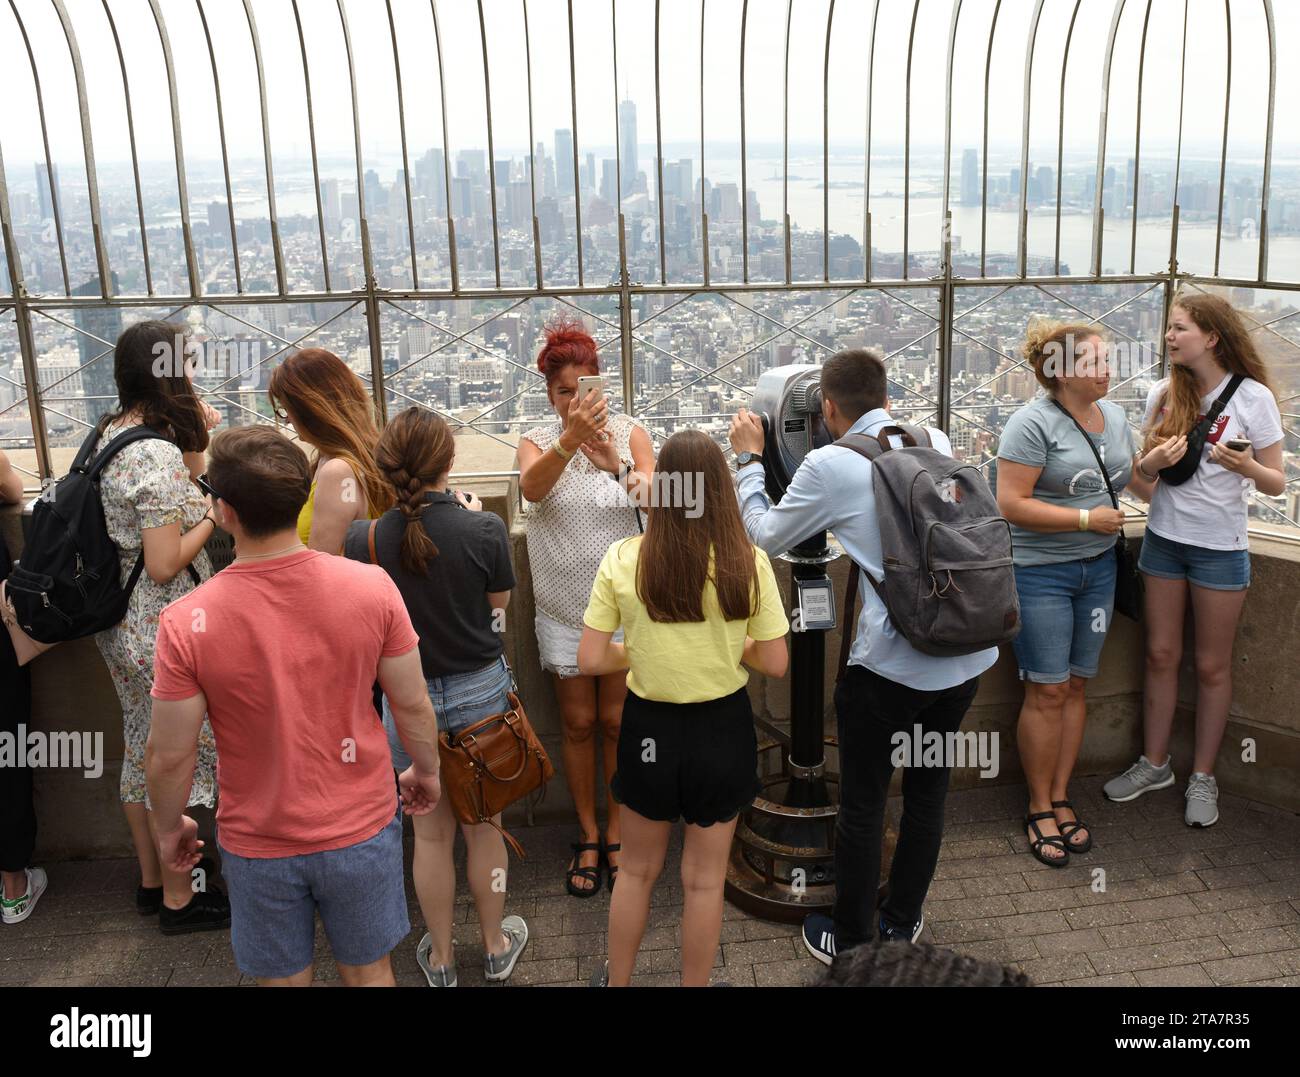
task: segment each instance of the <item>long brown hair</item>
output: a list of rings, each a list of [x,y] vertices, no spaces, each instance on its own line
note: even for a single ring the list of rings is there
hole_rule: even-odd
[[[178,324],[150,320],[132,324],[119,335],[114,348],[114,376],[119,398],[118,408],[101,417],[96,427],[102,435],[109,426],[133,410],[138,411],[144,424],[167,436],[184,452],[204,452],[208,447],[209,437],[202,407],[185,368],[186,326]]]
[[[690,481],[703,499],[693,519],[680,499],[654,506],[648,514],[638,559],[636,591],[653,621],[667,623],[704,622],[703,592],[710,575],[710,550],[714,558],[712,577],[722,615],[729,621],[747,619],[757,610],[759,601],[756,557],[742,522],[733,485],[722,451],[708,435],[698,430],[683,430],[669,437],[658,456],[654,478],[662,500],[666,477],[679,476],[682,491]]]
[[[376,462],[396,495],[397,505],[406,521],[400,550],[402,567],[415,575],[428,576],[429,564],[440,552],[423,526],[423,513],[428,504],[423,490],[449,471],[454,457],[454,438],[446,422],[432,411],[412,406],[390,420],[380,435],[376,451]]]
[[[1240,315],[1232,305],[1216,294],[1178,292],[1169,309],[1181,308],[1202,332],[1218,336],[1212,351],[1218,363],[1231,374],[1240,374],[1261,383],[1276,395],[1264,363],[1258,352]],[[1170,437],[1188,433],[1195,426],[1201,411],[1201,395],[1195,373],[1187,367],[1170,363],[1169,383],[1159,402],[1145,437],[1144,452]]]
[[[268,391],[273,407],[287,407],[292,413],[299,435],[324,455],[342,459],[350,466],[364,488],[372,516],[393,505],[392,492],[383,480],[375,463],[375,449],[379,436],[373,403],[360,380],[337,355],[323,349],[312,348],[299,351],[287,357],[272,373]]]

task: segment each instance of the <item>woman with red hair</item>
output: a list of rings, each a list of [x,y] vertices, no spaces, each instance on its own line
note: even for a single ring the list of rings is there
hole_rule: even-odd
[[[575,897],[592,897],[600,888],[602,863],[608,870],[608,886],[612,890],[618,865],[613,856],[620,850],[618,804],[607,791],[616,766],[616,750],[626,688],[626,671],[596,676],[580,675],[577,658],[585,611],[598,569],[609,545],[639,532],[639,517],[635,502],[648,489],[654,465],[654,450],[647,431],[627,415],[611,412],[605,394],[594,392],[578,400],[578,378],[600,373],[596,345],[579,320],[558,318],[546,327],[546,342],[537,359],[557,420],[523,433],[517,450],[522,496],[533,505],[526,533],[536,609],[536,627],[542,667],[552,672],[563,725],[563,762],[567,783],[577,811],[580,830],[565,885]],[[595,803],[596,728],[601,732],[607,803],[606,842],[600,842]]]
[[[394,503],[392,493],[380,474],[374,459],[378,433],[373,402],[360,378],[336,355],[324,349],[308,348],[290,355],[274,370],[267,389],[277,417],[291,424],[301,440],[316,451],[311,492],[298,521],[299,538],[308,548],[339,555],[349,526],[353,521],[377,518]]]

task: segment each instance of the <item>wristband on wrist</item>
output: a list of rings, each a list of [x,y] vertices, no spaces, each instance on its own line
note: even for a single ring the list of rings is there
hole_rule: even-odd
[[[1085,532],[1089,530],[1089,510],[1085,509],[1081,509],[1079,518],[1078,529],[1081,532]]]
[[[558,438],[552,445],[553,450],[566,462],[572,459],[574,453],[564,449]]]

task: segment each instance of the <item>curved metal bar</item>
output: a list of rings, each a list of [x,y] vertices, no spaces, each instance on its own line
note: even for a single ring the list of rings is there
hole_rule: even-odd
[[[273,161],[271,152],[269,128],[269,112],[260,40],[251,6],[251,0],[243,0],[244,8],[252,45],[258,82],[260,111],[272,248],[276,271],[278,291],[282,295],[287,292],[286,279],[276,201]],[[319,201],[319,185],[317,185],[317,198]]]
[[[128,75],[118,31],[107,0],[100,0],[109,25],[118,59],[123,89],[134,185],[146,282],[147,295],[154,296],[154,289],[149,255],[146,223],[143,208],[142,186]],[[272,227],[275,227],[274,214],[272,214]]]
[[[363,266],[367,290],[375,287],[374,269],[370,246],[367,211],[365,203],[362,146],[355,68],[350,32],[342,0],[335,0],[343,36],[347,61],[352,110],[357,190],[357,198]],[[377,358],[372,353],[372,361]]]
[[[743,0],[740,39],[740,66],[739,70],[740,118],[742,246],[742,282],[749,284],[748,192],[747,183],[747,157],[745,85],[746,63],[745,53],[747,26],[748,0]]]
[[[660,0],[655,0],[654,37],[655,83],[656,155],[657,181],[656,201],[658,205],[659,231],[659,257],[661,272],[661,284],[666,284],[665,216],[663,176],[663,160],[660,79]]]
[[[992,54],[1001,2],[997,0],[991,21],[986,52],[983,105],[983,123],[981,167],[981,210],[980,277],[986,276],[988,163],[989,121],[989,96]]]
[[[411,185],[411,179],[404,105],[404,95],[399,52],[395,24],[393,17],[391,0],[385,0],[386,13],[390,31],[398,106],[399,130],[402,152],[404,185],[411,259],[412,285],[414,289],[419,290],[419,283]]]
[[[1258,275],[1261,282],[1266,279],[1268,252],[1268,209],[1270,192],[1276,94],[1277,54],[1274,19],[1271,0],[1262,0],[1266,23],[1269,57],[1269,81],[1264,160],[1260,204]]]
[[[227,212],[230,230],[231,245],[237,294],[243,294],[241,262],[239,254],[237,230],[233,201],[233,191],[230,177],[229,158],[225,129],[223,104],[215,54],[208,24],[201,0],[195,0],[203,31],[211,67],[218,124],[218,132],[221,148],[224,183],[227,196]]]
[[[1031,111],[1031,94],[1032,72],[1037,33],[1043,7],[1044,0],[1037,0],[1032,18],[1026,50],[1023,103],[1020,181],[1020,201],[1017,240],[1017,256],[1019,275],[1023,279],[1027,274],[1028,180]]]
[[[790,31],[793,0],[787,0],[787,14],[785,32],[784,49],[783,100],[783,209],[785,281],[787,285],[792,282],[791,233],[788,201],[789,149],[789,105],[788,101],[789,81],[789,61]]]
[[[902,279],[909,280],[910,196],[910,140],[911,118],[911,81],[915,32],[920,0],[914,0],[914,4],[909,35],[905,81],[904,177],[903,236],[902,265]]]
[[[101,296],[107,299],[112,293],[112,274],[109,266],[104,238],[88,98],[82,61],[76,35],[63,0],[51,0],[61,22],[72,63],[77,94],[92,232],[100,281]]]
[[[705,193],[706,186],[705,133],[705,104],[704,73],[706,30],[706,12],[707,0],[701,0],[700,35],[700,191],[702,275],[705,288],[710,284],[710,260],[708,234],[708,217]]]
[[[825,53],[823,83],[823,280],[828,283],[830,279],[829,272],[829,67],[831,36],[835,7],[835,0],[830,0],[825,40]]]
[[[531,219],[532,225],[530,229],[533,239],[536,287],[540,290],[543,286],[543,274],[540,244],[540,236],[536,208],[536,180],[535,147],[531,70],[531,47],[526,0],[520,0],[523,21],[526,69],[529,142],[529,172]]]
[[[449,259],[453,294],[459,291],[458,260],[451,198],[450,147],[448,132],[446,90],[440,28],[437,10],[436,0],[430,0],[435,37],[435,52],[438,65],[443,142],[444,172],[444,191],[446,200]],[[537,287],[541,287],[540,276]]]
[[[1107,48],[1102,77],[1102,96],[1098,145],[1098,159],[1095,183],[1092,262],[1094,276],[1101,276],[1103,229],[1103,196],[1107,130],[1111,70],[1118,27],[1126,0],[1117,0],[1110,27]]]
[[[174,61],[165,22],[158,0],[148,0],[160,40],[168,83],[180,212],[191,297],[197,297],[201,294],[200,277],[191,224],[187,176],[184,161],[183,141],[181,132],[179,104]]]
[[[494,267],[494,275],[496,287],[501,288],[499,231],[496,186],[489,69],[485,23],[482,6],[482,0],[478,0],[477,5],[480,27],[485,99],[485,112],[488,147],[488,169],[492,219]]]
[[[299,44],[302,64],[310,150],[311,154],[322,261],[324,285],[326,292],[332,291],[329,258],[326,238],[318,152],[315,131],[314,114],[309,67],[301,17],[297,0],[291,0]]]
[[[870,281],[872,276],[872,264],[870,193],[872,130],[872,118],[874,75],[874,57],[876,34],[880,0],[874,0],[869,39],[867,88],[865,121],[864,192],[863,235],[864,281]]]
[[[18,11],[14,0],[9,0],[9,5],[24,41],[31,69],[37,103],[47,174],[47,182],[50,190],[51,210],[53,218],[65,291],[65,295],[72,295],[64,240],[59,195],[54,164],[52,160],[41,82],[27,30]]]
[[[572,0],[568,0],[567,10],[568,20],[572,128],[571,138],[575,204],[575,218],[578,283],[580,287],[584,284],[583,243],[581,208],[581,187],[579,165],[578,138],[578,116],[576,94],[576,64]]]
[[[1143,23],[1140,47],[1135,114],[1134,177],[1133,181],[1130,262],[1129,272],[1133,274],[1135,265],[1140,182],[1142,103],[1146,49],[1152,2],[1147,0]]]
[[[945,83],[945,115],[943,187],[941,220],[948,239],[951,231],[950,213],[951,164],[952,156],[952,95],[956,37],[962,4],[962,0],[956,0],[950,24]]]
[[[1231,11],[1230,0],[1224,0],[1226,38],[1225,39],[1226,67],[1223,136],[1221,150],[1218,206],[1214,265],[1213,276],[1219,275],[1226,173],[1226,157],[1228,144],[1233,52]]]
[[[621,218],[622,210],[622,189],[621,140],[618,89],[618,50],[616,0],[610,0],[611,14],[611,29],[615,115],[616,195],[619,203],[615,208],[617,216]],[[623,227],[620,221],[620,232]]]
[[[1082,0],[1076,0],[1067,32],[1062,63],[1059,96],[1058,147],[1056,171],[1054,273],[1060,275],[1061,200],[1062,193],[1063,139],[1065,116],[1065,100],[1069,57],[1073,32]]]

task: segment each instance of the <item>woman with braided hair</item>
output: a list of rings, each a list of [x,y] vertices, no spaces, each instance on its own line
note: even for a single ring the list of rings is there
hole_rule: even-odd
[[[446,422],[431,411],[414,406],[393,417],[378,438],[375,460],[397,503],[375,521],[356,521],[347,532],[343,553],[355,560],[378,563],[396,583],[418,635],[421,662],[440,730],[455,733],[488,716],[507,710],[512,677],[503,655],[503,615],[515,583],[506,525],[473,495],[447,488],[455,456],[455,440]],[[413,879],[427,930],[417,946],[416,958],[431,987],[457,986],[452,930],[456,882],[453,852],[457,823],[446,795],[429,815],[411,816],[415,834]],[[501,833],[489,823],[460,826],[466,842],[468,881],[477,911],[484,947],[484,976],[491,981],[508,979],[528,939],[528,928],[521,916],[504,917],[507,855]],[[386,699],[382,711],[395,769],[400,772],[410,765]]]

